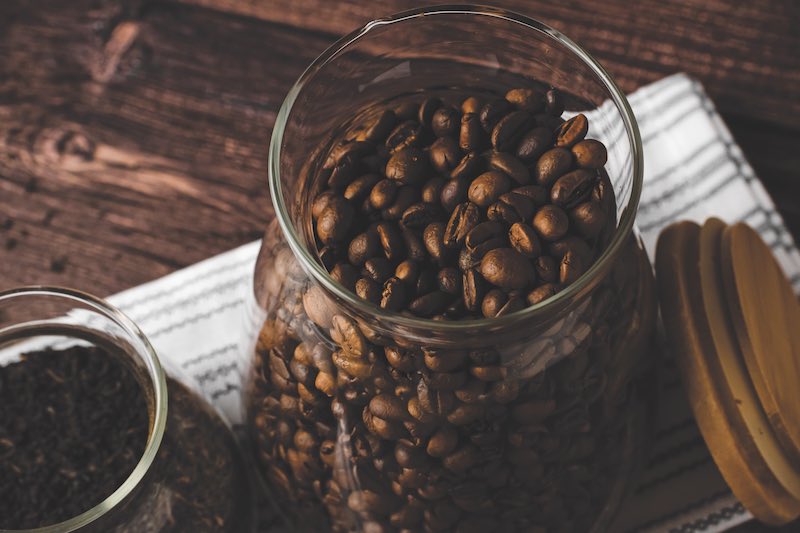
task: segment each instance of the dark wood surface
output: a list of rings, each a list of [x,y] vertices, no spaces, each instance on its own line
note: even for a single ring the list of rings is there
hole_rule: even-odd
[[[327,0],[69,0],[1,0],[0,5],[0,288],[39,283],[66,285],[104,295],[139,284],[259,237],[271,213],[266,186],[267,145],[278,107],[290,86],[308,63],[338,37],[374,17],[426,3],[401,0],[339,2]],[[509,0],[495,3],[534,16],[564,31],[594,53],[627,92],[673,72],[686,71],[703,82],[745,153],[768,188],[795,236],[800,234],[800,5],[791,0],[742,2],[587,0],[549,1]]]

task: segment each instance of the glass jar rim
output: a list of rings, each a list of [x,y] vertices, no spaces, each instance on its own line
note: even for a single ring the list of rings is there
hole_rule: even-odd
[[[401,327],[427,330],[433,333],[455,334],[477,329],[506,327],[524,321],[545,316],[548,311],[582,293],[602,271],[609,267],[623,248],[627,237],[632,231],[643,185],[643,149],[638,125],[627,98],[607,71],[584,49],[557,30],[535,19],[507,10],[490,6],[446,4],[403,11],[390,16],[373,20],[343,37],[330,46],[309,65],[288,92],[278,113],[270,142],[268,172],[269,189],[278,222],[291,250],[306,272],[310,272],[314,279],[337,298],[364,315]],[[501,317],[453,321],[443,321],[408,316],[384,310],[363,300],[334,280],[303,244],[289,216],[288,206],[284,200],[280,175],[280,161],[284,135],[289,116],[300,93],[308,82],[326,65],[376,29],[415,19],[440,15],[488,16],[516,24],[548,37],[576,56],[601,82],[621,116],[631,150],[633,180],[629,202],[623,212],[610,244],[586,272],[566,288],[555,295],[537,304]]]
[[[167,418],[168,396],[165,374],[156,352],[145,335],[133,321],[118,309],[104,300],[84,292],[69,288],[50,286],[27,286],[0,291],[0,303],[31,296],[49,296],[78,302],[92,309],[113,322],[127,335],[141,343],[142,349],[137,351],[146,365],[152,382],[154,398],[154,417],[143,454],[132,471],[119,487],[102,501],[81,514],[58,523],[32,529],[12,530],[0,529],[0,533],[62,533],[74,531],[87,526],[104,516],[131,495],[145,477],[156,457],[165,432]]]

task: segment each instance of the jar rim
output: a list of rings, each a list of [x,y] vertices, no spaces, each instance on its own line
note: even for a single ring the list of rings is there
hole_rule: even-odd
[[[268,172],[269,189],[278,222],[291,250],[306,272],[310,272],[314,279],[337,298],[366,316],[405,328],[419,328],[440,334],[455,334],[483,328],[501,328],[534,318],[545,317],[547,312],[581,294],[601,272],[612,264],[623,248],[627,237],[632,231],[643,185],[643,147],[638,125],[627,98],[610,75],[586,50],[557,30],[535,19],[505,9],[480,5],[443,4],[404,11],[386,17],[373,20],[343,37],[330,46],[309,65],[290,89],[278,113],[270,142]],[[300,93],[308,82],[326,65],[376,29],[420,18],[440,15],[487,16],[517,24],[544,36],[563,46],[583,63],[600,81],[610,97],[621,117],[631,149],[633,181],[629,200],[610,243],[590,268],[564,290],[541,302],[501,317],[453,321],[443,321],[408,316],[382,309],[363,300],[334,280],[303,244],[289,216],[288,206],[284,199],[280,177],[280,162],[284,135],[289,116]]]
[[[87,526],[104,516],[131,495],[143,480],[157,456],[166,428],[168,401],[166,377],[157,354],[147,338],[135,323],[120,310],[104,300],[87,293],[73,289],[53,286],[26,286],[0,291],[0,303],[31,296],[48,296],[77,302],[90,308],[119,326],[126,335],[140,343],[141,349],[136,350],[146,365],[153,389],[154,412],[152,424],[144,450],[135,467],[119,487],[98,504],[78,515],[61,522],[33,529],[11,530],[0,529],[0,532],[17,533],[62,533],[74,531]]]

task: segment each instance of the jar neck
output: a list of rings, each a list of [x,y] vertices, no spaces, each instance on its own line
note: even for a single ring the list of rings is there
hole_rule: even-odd
[[[134,373],[147,403],[149,421],[148,436],[144,451],[132,472],[116,490],[95,506],[77,516],[56,524],[29,530],[13,530],[40,533],[49,533],[94,530],[119,508],[130,500],[144,482],[158,452],[165,431],[167,414],[167,397],[166,378],[156,353],[144,335],[132,321],[118,310],[107,303],[90,295],[69,289],[46,287],[29,287],[0,292],[0,366],[18,361],[22,354],[35,350],[65,348],[78,345],[93,345],[119,360]]]

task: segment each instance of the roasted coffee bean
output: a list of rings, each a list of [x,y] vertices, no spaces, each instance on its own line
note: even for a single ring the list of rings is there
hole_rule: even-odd
[[[391,222],[381,222],[376,225],[375,229],[380,246],[386,259],[393,262],[401,258],[406,252],[406,245],[402,233],[397,225]]]
[[[356,177],[359,170],[360,170],[358,161],[355,156],[348,154],[343,160],[332,169],[327,181],[328,187],[334,190],[341,191]]]
[[[478,273],[476,269],[465,270],[462,283],[463,285],[463,298],[466,308],[471,311],[478,311],[486,291],[486,284],[482,276]]]
[[[431,506],[425,509],[424,514],[424,522],[427,530],[436,531],[444,531],[451,530],[458,522],[462,514],[460,509],[447,499],[441,499]]]
[[[386,177],[404,184],[415,184],[421,182],[429,172],[428,157],[420,150],[416,148],[406,148],[396,152],[389,160],[386,165],[385,173]]]
[[[438,272],[437,277],[437,282],[439,290],[450,295],[460,295],[462,291],[462,279],[461,274],[457,268],[453,267],[445,267]]]
[[[545,105],[547,113],[548,113],[554,116],[561,116],[565,108],[562,96],[561,96],[560,92],[555,89],[549,89],[545,96]]]
[[[506,379],[508,373],[506,368],[498,365],[492,365],[490,366],[474,366],[470,368],[471,375],[480,380],[490,382],[501,381]]]
[[[543,282],[556,282],[559,276],[557,263],[553,258],[547,255],[542,255],[536,259],[534,264],[537,274],[537,279]]]
[[[493,146],[497,151],[506,152],[515,149],[520,139],[532,124],[532,117],[527,111],[513,111],[501,119],[497,124],[492,131],[491,140]]]
[[[416,286],[415,285],[419,276],[420,270],[419,264],[413,260],[405,260],[398,264],[395,270],[395,276],[410,287]]]
[[[495,151],[489,155],[488,164],[490,168],[504,173],[510,177],[519,185],[526,185],[530,180],[530,175],[528,169],[520,160],[509,154]]]
[[[515,155],[521,160],[527,163],[533,162],[552,146],[552,133],[550,129],[541,126],[532,129],[527,132],[520,138],[515,151]]]
[[[488,282],[498,287],[508,289],[522,289],[535,280],[535,272],[529,261],[517,251],[511,248],[498,248],[490,251],[481,259],[480,273]]]
[[[380,304],[381,308],[391,311],[399,311],[408,303],[407,290],[405,286],[401,280],[395,277],[390,277],[384,284]]]
[[[438,172],[445,175],[449,175],[452,170],[458,166],[462,159],[462,152],[456,140],[451,137],[441,137],[432,144],[429,151],[429,156],[432,167]]]
[[[463,150],[467,152],[478,150],[483,142],[485,135],[481,127],[480,121],[477,114],[471,113],[462,115],[461,120],[459,138],[459,147]]]
[[[443,312],[452,299],[449,294],[439,291],[434,291],[418,297],[411,301],[408,308],[411,312],[419,316],[426,317],[430,317]]]
[[[377,283],[382,284],[392,276],[393,272],[392,264],[388,259],[381,257],[375,257],[369,259],[365,262],[363,272],[364,270],[365,275]]]
[[[442,189],[441,194],[441,204],[447,213],[452,213],[456,206],[464,202],[467,198],[469,183],[465,178],[455,178],[449,180]]]
[[[404,211],[401,220],[402,224],[406,227],[413,228],[423,228],[436,219],[439,212],[437,205],[421,202],[414,204]]]
[[[370,400],[369,405],[370,412],[375,416],[387,420],[404,420],[409,416],[405,405],[402,400],[394,396],[387,394],[380,394],[375,396]]]
[[[437,97],[428,97],[419,105],[418,120],[424,126],[430,127],[434,115],[437,109],[439,109],[442,105],[442,101]]]
[[[394,201],[399,187],[396,181],[387,179],[382,179],[381,181],[377,182],[370,192],[369,199],[370,203],[373,208],[381,210],[390,207]]]
[[[568,235],[562,239],[548,244],[548,253],[556,260],[560,262],[564,255],[569,251],[581,258],[584,264],[590,264],[592,260],[593,256],[592,250],[584,239],[572,235]]]
[[[400,439],[395,446],[394,453],[395,459],[398,465],[404,468],[417,468],[423,466],[429,462],[429,459],[426,455],[424,448],[415,446],[407,439]],[[404,405],[402,410],[408,415]]]
[[[312,204],[312,216],[314,221],[318,220],[321,214],[324,210],[329,204],[332,199],[337,196],[335,192],[330,190],[326,190],[316,196]]]
[[[331,277],[336,281],[349,290],[353,291],[356,283],[360,276],[358,270],[350,264],[346,263],[337,263],[330,272]]]
[[[487,210],[487,217],[491,220],[504,222],[508,224],[530,220],[535,211],[535,204],[528,196],[514,192],[509,192],[500,196],[497,202],[489,206]]]
[[[465,426],[473,423],[483,418],[486,414],[486,410],[484,406],[479,404],[468,404],[464,403],[459,405],[447,415],[447,421],[457,427]]]
[[[588,130],[588,121],[584,114],[578,114],[562,124],[556,132],[555,146],[560,147],[570,147],[583,140]]]
[[[604,144],[594,139],[586,139],[577,143],[571,147],[571,151],[574,157],[576,163],[579,168],[594,169],[598,169],[603,167],[607,160],[607,151]]]
[[[544,205],[548,201],[549,195],[547,189],[538,185],[528,185],[515,188],[511,192],[528,197],[536,207]]]
[[[439,265],[445,265],[448,259],[449,254],[447,249],[444,244],[445,223],[440,222],[435,222],[428,225],[425,229],[423,235],[423,241],[430,257]]]
[[[467,376],[465,371],[456,371],[454,372],[436,372],[430,374],[423,378],[430,388],[439,391],[452,391],[458,389],[465,383]]]
[[[354,212],[351,204],[341,196],[335,196],[330,199],[327,206],[322,211],[316,223],[316,234],[320,241],[329,245],[342,240],[346,237],[354,218]]]
[[[401,232],[405,246],[406,253],[408,258],[415,261],[423,261],[427,259],[427,253],[422,239],[415,233],[411,229],[403,227],[401,228]]]
[[[399,220],[406,209],[418,201],[418,192],[414,187],[408,186],[401,186],[398,189],[393,202],[389,207],[382,210],[381,215],[385,220]]]
[[[471,96],[464,99],[461,105],[461,109],[462,113],[480,113],[483,103],[479,97],[475,96]]]
[[[489,318],[495,317],[501,308],[505,305],[508,300],[506,293],[499,289],[492,289],[485,296],[481,304],[481,310],[484,317]]]
[[[421,295],[426,294],[436,289],[436,270],[431,268],[421,271],[417,280],[416,287],[416,295]]]
[[[371,174],[365,174],[352,181],[345,189],[343,194],[344,198],[354,203],[362,201],[369,195],[373,187],[381,180],[381,176],[378,174],[369,173]]]
[[[488,171],[477,177],[470,185],[468,191],[468,197],[470,201],[480,207],[487,207],[498,199],[503,194],[509,191],[511,187],[511,181],[505,173],[497,171]]]
[[[423,186],[421,190],[421,197],[423,202],[431,204],[439,205],[442,190],[446,182],[444,178],[438,176],[428,180]]]
[[[481,254],[469,248],[462,248],[459,253],[458,262],[459,269],[464,272],[478,267],[482,258]]]
[[[575,206],[570,212],[570,225],[582,236],[588,239],[592,239],[599,235],[606,227],[606,215],[598,201],[591,200]]]
[[[431,124],[431,127],[434,133],[438,137],[445,137],[454,135],[460,129],[460,115],[455,109],[448,107],[441,107],[434,113]]]
[[[373,231],[369,231],[356,235],[348,246],[348,260],[353,264],[357,266],[363,265],[366,260],[378,254],[381,249],[379,238],[377,233]]]
[[[559,207],[552,205],[545,205],[537,211],[533,219],[533,227],[542,239],[552,242],[557,240],[566,235],[569,225],[569,219],[565,212]]]
[[[545,104],[545,98],[543,94],[535,89],[527,88],[510,89],[505,96],[506,100],[513,104],[518,109],[524,110],[532,113],[536,113],[543,109]]]
[[[381,286],[373,280],[369,278],[361,278],[356,282],[355,291],[359,297],[376,305],[379,304],[381,297]]]
[[[545,187],[549,187],[560,177],[568,172],[573,165],[572,154],[568,150],[561,148],[553,148],[543,153],[539,158],[534,169],[534,178],[537,184]]]
[[[355,358],[360,358],[366,354],[368,349],[367,342],[354,320],[343,315],[335,315],[332,320],[332,324],[330,332],[332,340],[340,346],[345,356]]]
[[[556,180],[551,189],[551,201],[556,205],[561,207],[570,208],[582,202],[588,198],[595,186],[597,179],[596,172],[592,170],[578,169],[563,175]]]
[[[453,248],[463,243],[467,235],[480,221],[480,211],[477,205],[470,202],[465,202],[457,206],[453,211],[445,228],[443,239],[444,245],[450,248]]]
[[[422,143],[422,126],[416,121],[407,120],[394,128],[388,136],[385,142],[386,148],[393,153],[412,147],[417,146]]]
[[[323,166],[324,169],[332,169],[341,164],[347,159],[355,160],[375,149],[373,143],[361,140],[363,141],[349,141],[338,144],[330,153]]]
[[[464,472],[477,464],[480,460],[480,452],[473,444],[462,444],[462,445],[442,459],[442,463],[444,467],[453,472],[458,473]]]
[[[468,248],[474,249],[480,245],[504,235],[505,229],[501,223],[494,221],[486,221],[474,226],[467,234],[464,241]]]
[[[534,289],[528,294],[527,299],[529,305],[535,305],[557,294],[558,290],[557,285],[550,283],[546,283]]]
[[[426,449],[429,455],[436,458],[443,458],[449,455],[455,448],[458,443],[458,433],[455,427],[448,425],[444,425],[433,434],[428,442]]]
[[[397,120],[395,113],[391,110],[384,110],[365,131],[364,135],[365,139],[373,143],[383,142],[392,130]]]
[[[450,173],[450,177],[453,179],[470,179],[479,174],[482,168],[482,160],[474,151],[465,155],[454,169]]]
[[[573,283],[575,281],[586,271],[587,267],[584,261],[580,255],[571,251],[567,251],[562,258],[560,263],[559,278],[561,284],[566,285]]]
[[[542,252],[542,247],[534,229],[526,224],[522,223],[514,223],[509,230],[509,241],[512,247],[525,257],[532,258],[538,257]]]
[[[481,108],[480,115],[480,121],[483,128],[486,133],[491,133],[499,121],[508,114],[514,110],[513,104],[511,104],[507,99],[496,99],[490,101]]]
[[[389,346],[384,349],[385,357],[391,366],[403,372],[413,372],[416,368],[415,358],[412,352],[406,351],[394,346]]]

